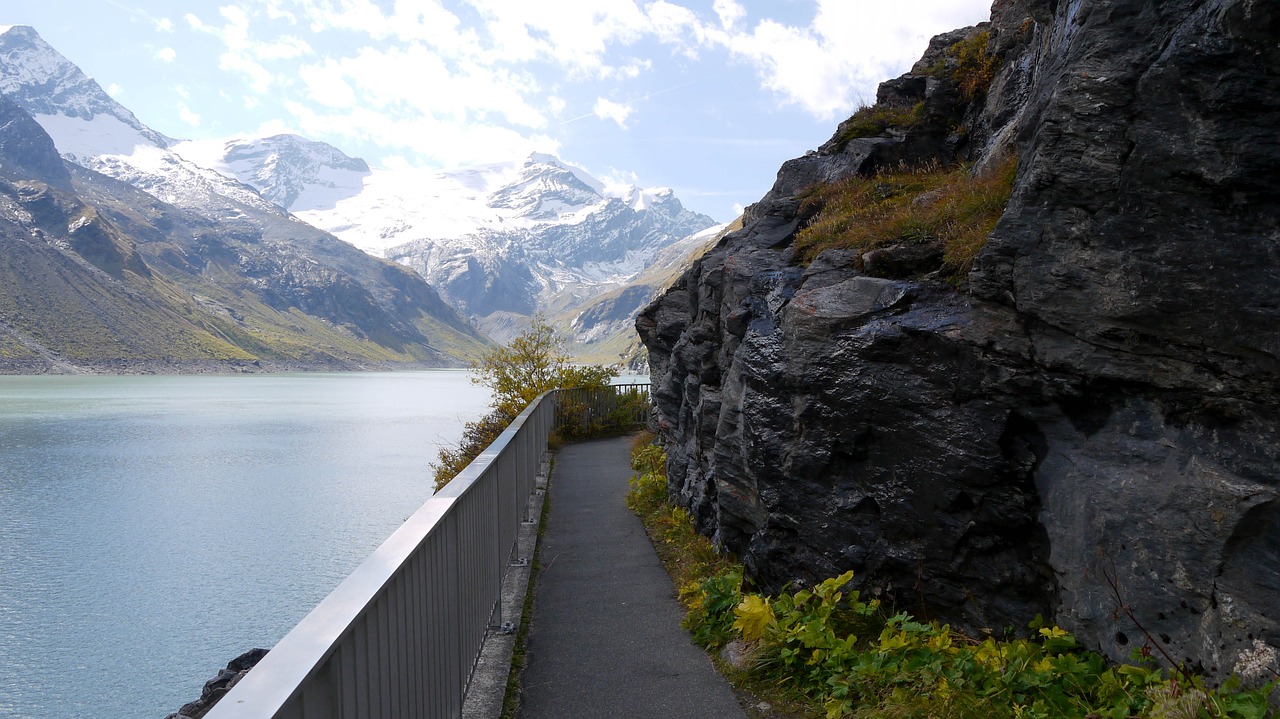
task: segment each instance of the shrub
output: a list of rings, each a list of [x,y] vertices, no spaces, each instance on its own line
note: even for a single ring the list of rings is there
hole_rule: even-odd
[[[1130,665],[1113,665],[1100,655],[1084,650],[1069,633],[1038,618],[1029,624],[1036,634],[1030,639],[971,638],[942,624],[918,622],[906,613],[890,614],[875,600],[863,601],[857,591],[846,591],[853,572],[771,597],[743,590],[743,566],[716,553],[710,542],[695,532],[687,512],[665,505],[666,478],[650,468],[663,466],[653,449],[641,446],[633,452],[633,466],[637,469],[628,503],[642,519],[688,610],[684,623],[700,646],[714,650],[733,640],[745,641],[752,664],[746,675],[733,678],[756,688],[771,688],[768,700],[803,698],[802,712],[870,719],[968,719],[1127,719],[1134,717],[1204,719],[1263,719],[1269,715],[1268,698],[1277,683],[1242,692],[1235,678],[1215,688],[1181,670],[1158,668],[1147,652],[1136,652]]]
[[[592,377],[588,379],[566,380],[565,386],[574,388],[559,393],[556,424],[564,440],[634,431],[637,427],[645,423],[649,406],[649,393],[647,389],[612,387],[607,383],[611,376],[601,382]]]
[[[682,624],[690,633],[695,642],[706,649],[719,649],[735,637],[735,610],[743,600],[741,588],[743,578],[742,567],[738,565],[726,569],[699,582],[688,582],[680,588],[680,596],[686,605],[687,612]]]
[[[1037,618],[1030,626],[1037,632],[1033,639],[971,638],[943,624],[918,622],[904,612],[887,617],[876,601],[862,602],[857,592],[842,591],[853,575],[850,571],[812,587],[770,598],[748,593],[734,610],[736,636],[755,643],[756,671],[783,689],[798,691],[823,707],[828,717],[987,717],[991,719],[1124,719],[1131,717],[1178,717],[1218,719],[1261,719],[1268,715],[1267,697],[1276,684],[1243,693],[1234,679],[1215,689],[1179,670],[1160,669],[1146,656],[1135,654],[1135,664],[1114,666],[1098,654],[1082,649],[1070,634]]]
[[[496,439],[531,401],[548,390],[564,387],[606,388],[619,371],[617,366],[573,366],[564,352],[564,339],[538,315],[531,319],[529,329],[515,338],[509,345],[497,347],[483,354],[471,367],[471,382],[492,389],[491,411],[480,419],[465,424],[462,437],[456,445],[440,449],[431,469],[436,489],[440,489]],[[573,436],[583,436],[587,428],[580,430],[571,423],[557,422],[562,430]]]
[[[965,98],[971,101],[983,99],[990,87],[1001,64],[1001,60],[989,52],[990,32],[984,31],[974,35],[951,46],[945,53],[955,62],[951,77]]]

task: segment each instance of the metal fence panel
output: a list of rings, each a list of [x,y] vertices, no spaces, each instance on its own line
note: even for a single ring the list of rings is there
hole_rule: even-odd
[[[455,719],[461,716],[463,697],[490,623],[503,621],[495,613],[529,495],[533,491],[551,431],[566,422],[645,421],[631,406],[648,402],[648,385],[620,385],[595,392],[578,389],[558,390],[539,396],[496,440],[412,516],[289,633],[205,716],[210,719]],[[572,408],[573,416],[560,415],[565,408]]]

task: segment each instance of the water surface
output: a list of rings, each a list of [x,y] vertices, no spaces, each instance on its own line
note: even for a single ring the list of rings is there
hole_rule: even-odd
[[[484,413],[489,392],[471,385],[464,372],[431,372],[224,376],[0,377],[0,716],[45,719],[80,717],[159,719],[199,695],[200,686],[228,660],[251,647],[271,646],[432,494],[428,464],[440,443],[456,441],[463,422]]]

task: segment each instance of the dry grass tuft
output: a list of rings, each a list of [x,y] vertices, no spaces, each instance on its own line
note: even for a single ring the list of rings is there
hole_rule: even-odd
[[[803,194],[804,208],[817,211],[809,225],[800,231],[795,242],[805,263],[828,249],[856,249],[865,251],[898,243],[941,242],[944,254],[943,266],[949,276],[960,277],[966,274],[999,218],[1012,191],[1017,165],[1016,158],[1010,158],[993,172],[975,178],[964,167],[941,167],[935,164],[912,168],[900,167],[868,177],[856,176],[831,184],[814,186]]]

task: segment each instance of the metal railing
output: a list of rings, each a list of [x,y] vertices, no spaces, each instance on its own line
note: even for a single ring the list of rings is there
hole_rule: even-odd
[[[650,384],[618,384],[603,388],[572,388],[558,390],[557,426],[577,428],[572,434],[583,435],[618,430],[625,430],[646,425],[648,420],[650,403]]]
[[[551,430],[574,417],[557,414],[557,405],[566,400],[590,407],[589,418],[618,409],[620,399],[641,397],[640,385],[623,386],[613,392],[574,394],[579,390],[556,390],[537,397],[490,446],[431,498],[285,637],[206,715],[207,719],[404,719],[460,717],[465,692],[488,628],[498,622],[501,589],[528,499],[534,489]]]

